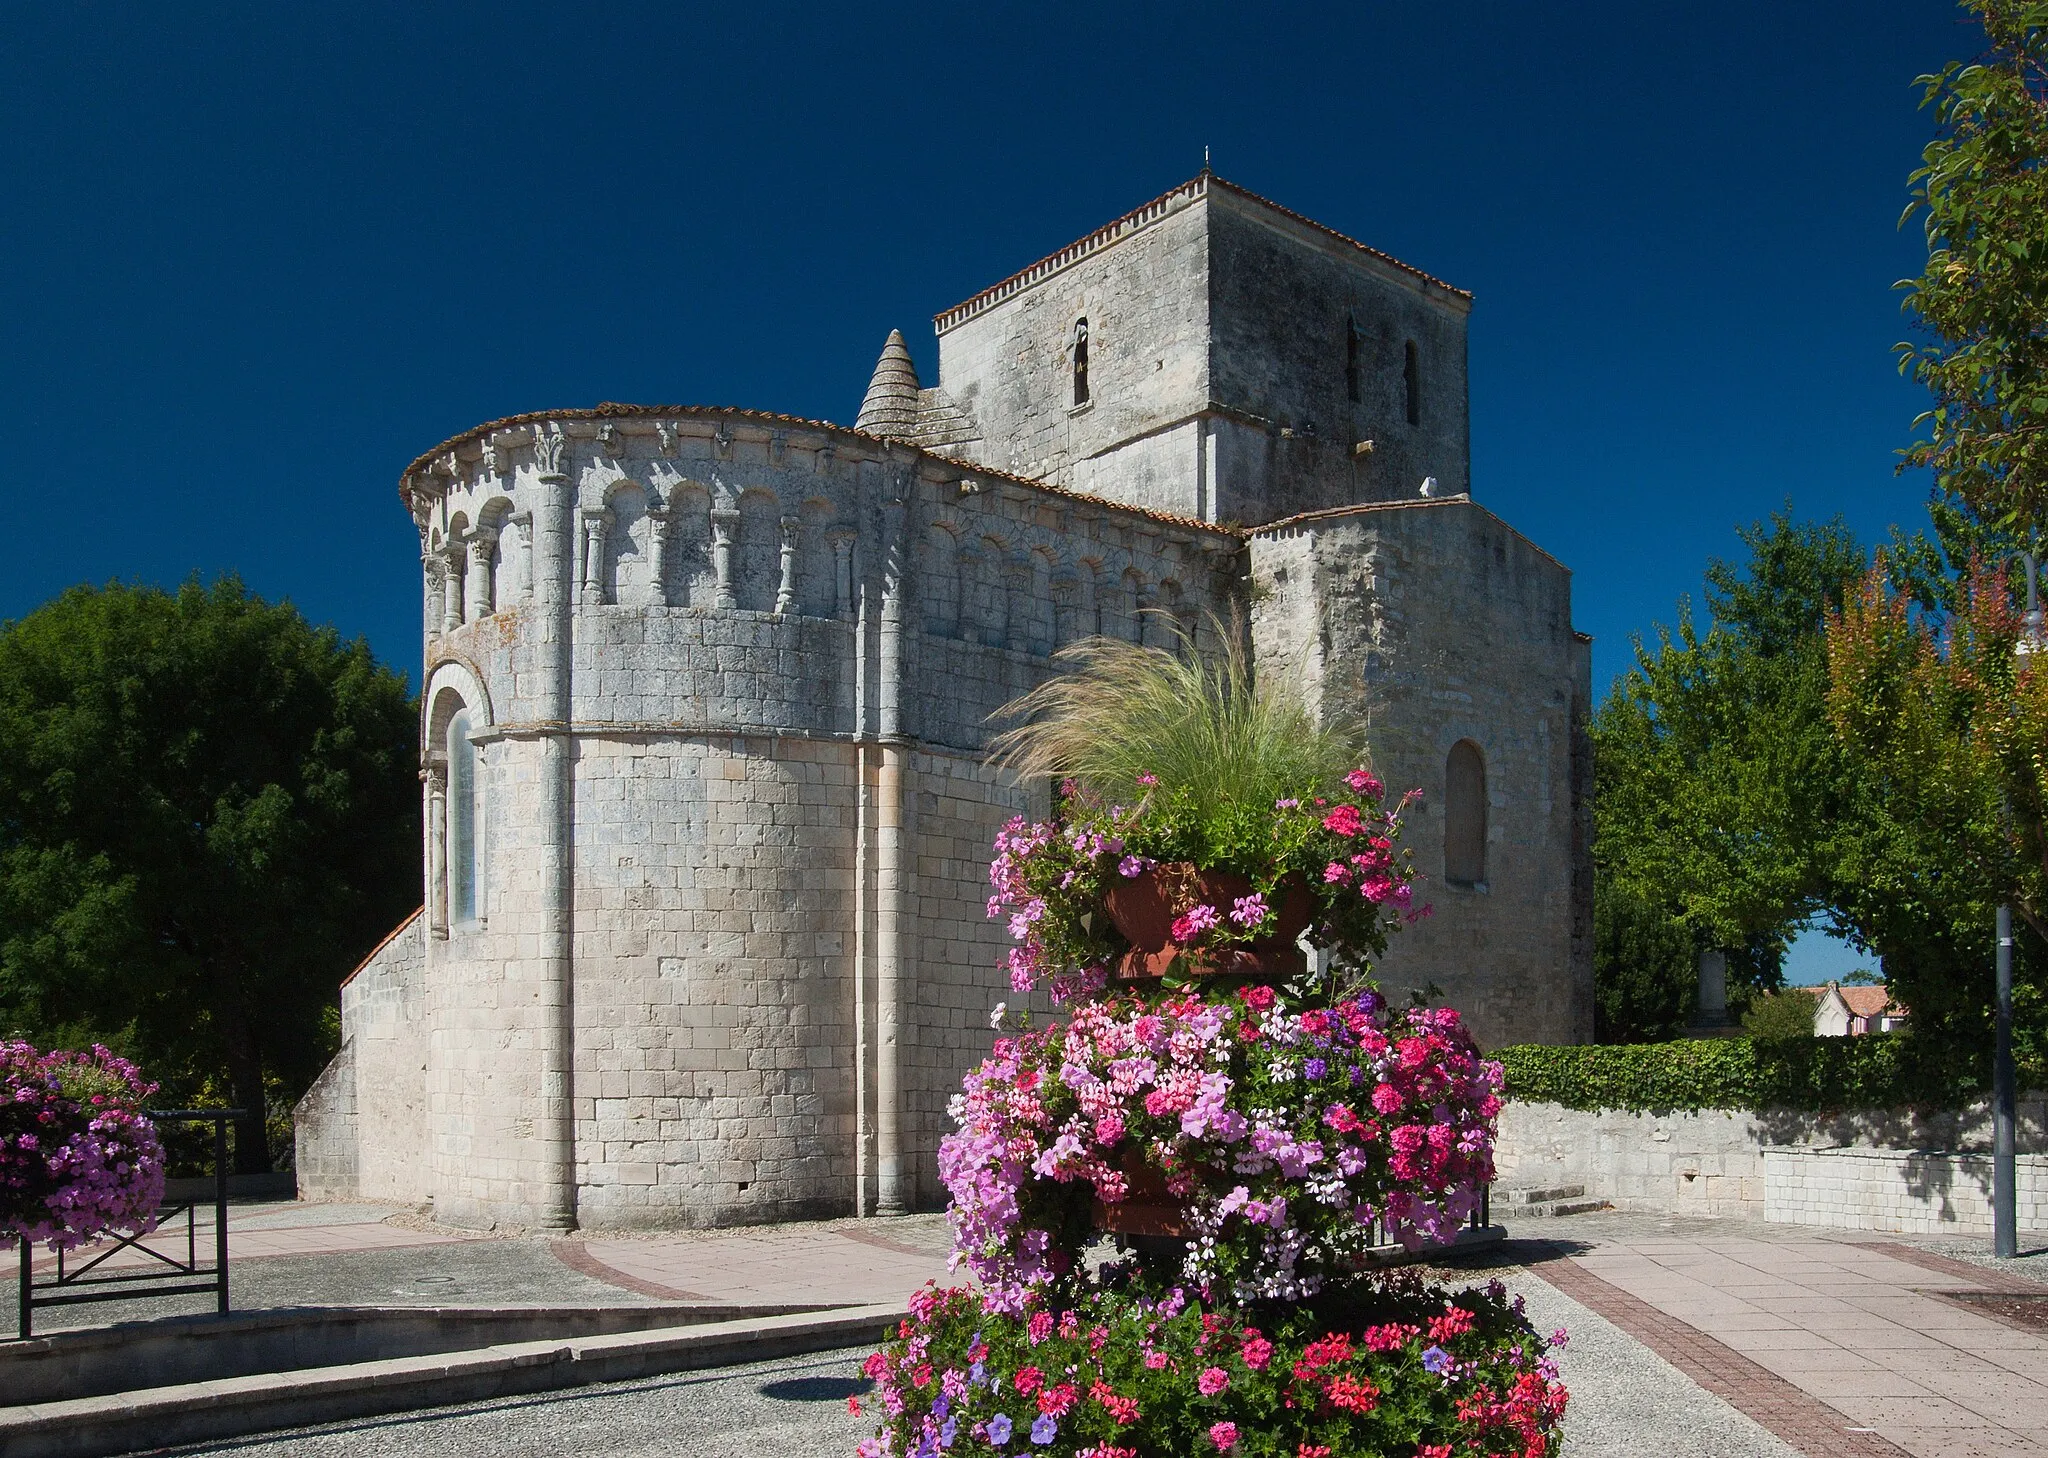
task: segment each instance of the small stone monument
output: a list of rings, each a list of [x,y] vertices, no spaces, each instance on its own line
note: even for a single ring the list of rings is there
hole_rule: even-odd
[[[1687,1030],[1688,1035],[1696,1037],[1727,1036],[1739,1030],[1728,1014],[1726,981],[1727,974],[1725,953],[1719,949],[1702,950],[1698,956],[1697,1002],[1695,1015]]]

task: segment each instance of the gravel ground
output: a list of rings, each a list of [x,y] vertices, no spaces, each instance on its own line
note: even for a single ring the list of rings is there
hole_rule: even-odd
[[[858,1370],[867,1348],[717,1370],[367,1419],[156,1452],[180,1455],[247,1455],[251,1458],[551,1458],[598,1454],[613,1458],[842,1458],[874,1427],[846,1410],[846,1398],[870,1387]]]

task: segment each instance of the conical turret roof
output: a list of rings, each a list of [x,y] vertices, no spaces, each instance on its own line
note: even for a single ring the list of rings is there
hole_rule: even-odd
[[[919,409],[919,383],[914,364],[901,331],[892,329],[878,361],[855,423],[856,429],[885,437],[907,439],[915,434]]]

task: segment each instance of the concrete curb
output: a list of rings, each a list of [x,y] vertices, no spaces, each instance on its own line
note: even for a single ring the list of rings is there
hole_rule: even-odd
[[[901,1305],[877,1305],[810,1314],[765,1317],[565,1341],[549,1340],[504,1344],[466,1351],[240,1377],[0,1409],[0,1451],[12,1458],[92,1458],[381,1414],[734,1364],[878,1341],[904,1315]]]

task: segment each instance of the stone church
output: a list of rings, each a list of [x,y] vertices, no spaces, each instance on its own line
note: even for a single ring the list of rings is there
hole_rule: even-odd
[[[1207,172],[937,315],[939,379],[922,385],[900,334],[890,335],[852,428],[750,409],[607,405],[498,419],[436,446],[404,470],[399,493],[422,538],[424,904],[341,988],[343,1046],[298,1112],[303,1193],[429,1203],[438,1220],[475,1227],[654,1227],[904,1211],[942,1202],[933,1154],[960,1074],[986,1051],[1005,938],[983,911],[991,834],[1015,812],[1044,811],[1046,786],[1012,783],[983,765],[989,714],[1054,671],[1053,651],[1092,633],[1167,644],[1172,626],[1248,605],[1258,671],[1296,686],[1318,712],[1363,714],[1388,785],[1425,791],[1407,831],[1434,915],[1400,934],[1382,972],[1392,990],[1435,984],[1487,1043],[1584,1040],[1591,1032],[1590,641],[1572,628],[1569,572],[1470,493],[1465,292]]]

